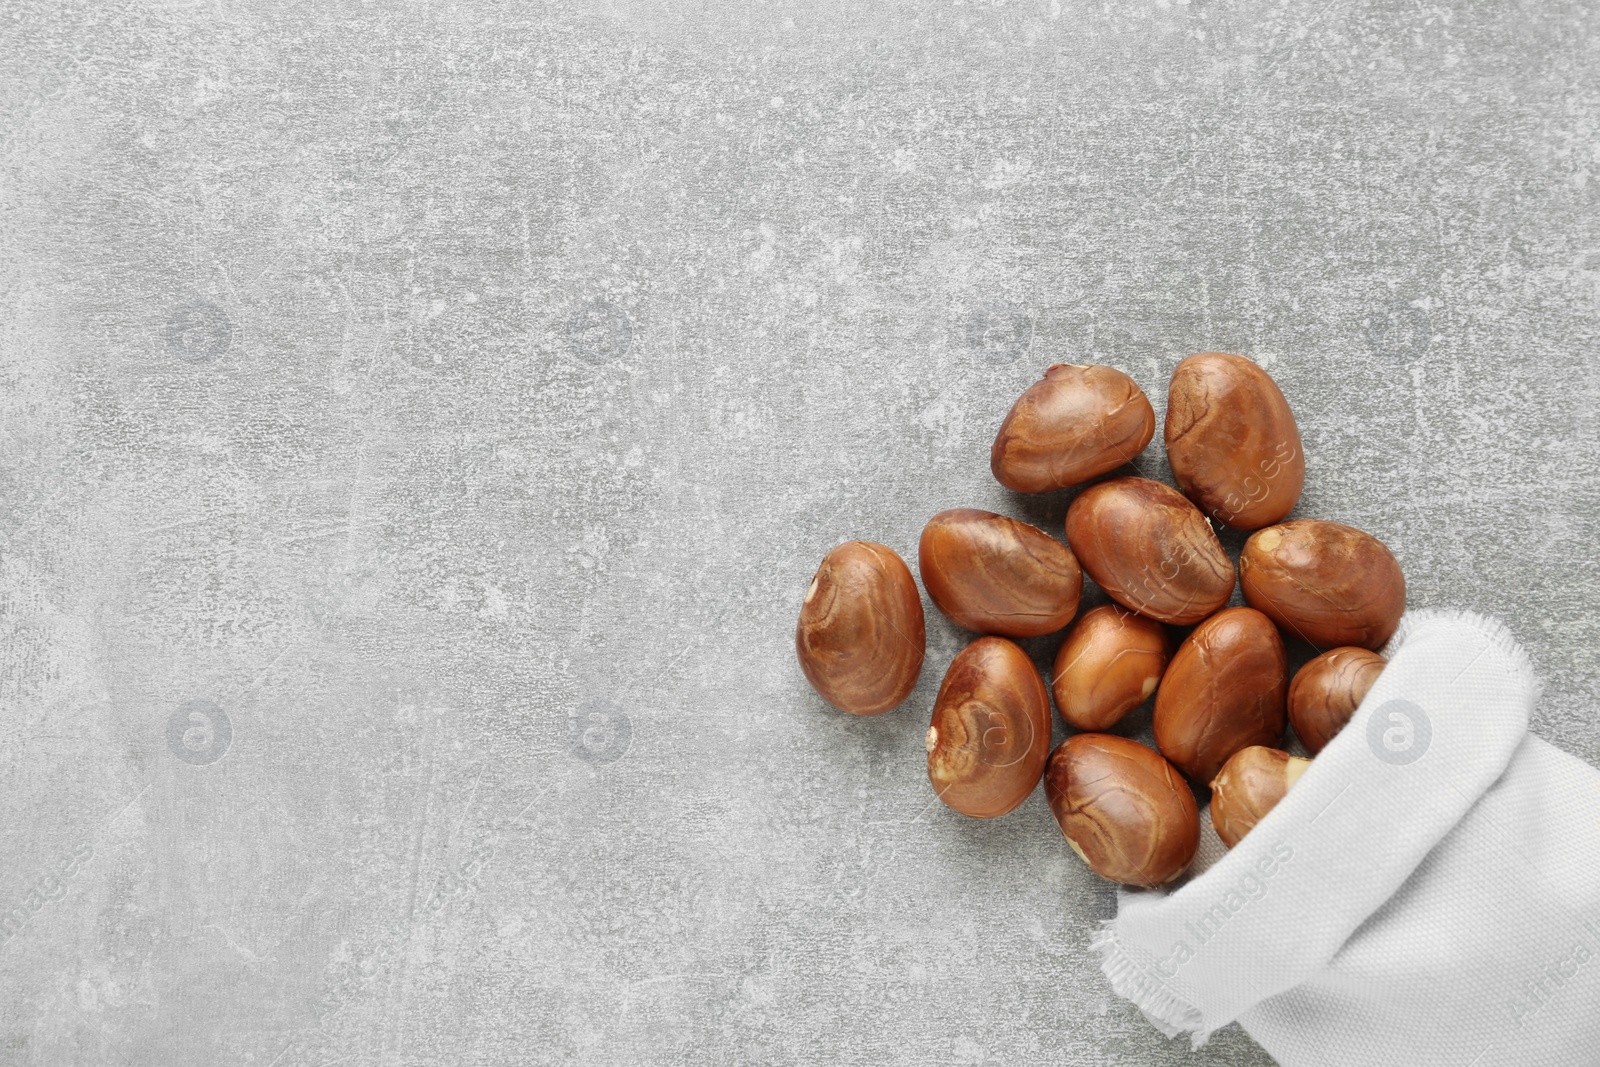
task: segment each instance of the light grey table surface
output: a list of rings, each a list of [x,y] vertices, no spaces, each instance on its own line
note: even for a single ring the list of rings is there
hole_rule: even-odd
[[[1068,494],[1022,499],[992,481],[987,448],[1009,402],[1051,362],[1105,361],[1131,372],[1163,410],[1167,374],[1191,350],[1239,350],[1271,368],[1297,411],[1311,468],[1300,511],[1369,529],[1403,560],[1413,606],[1469,607],[1504,619],[1534,656],[1546,685],[1534,729],[1568,751],[1598,762],[1600,301],[1600,37],[1593,5],[970,2],[252,3],[27,3],[5,6],[0,221],[0,908],[0,1065],[273,1065],[656,1063],[1269,1064],[1237,1027],[1192,1054],[1111,995],[1086,945],[1115,896],[1066,849],[1040,795],[993,823],[964,820],[933,801],[921,746],[933,694],[963,636],[929,608],[929,659],[911,701],[874,720],[833,713],[804,684],[791,643],[801,596],[822,553],[846,538],[884,541],[912,559],[921,524],[946,506],[991,507],[1059,531]],[[1135,468],[1167,476],[1158,442]]]

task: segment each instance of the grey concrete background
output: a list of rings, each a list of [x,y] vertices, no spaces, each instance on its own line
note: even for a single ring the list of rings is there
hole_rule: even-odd
[[[991,481],[987,446],[1010,401],[1052,361],[1107,361],[1132,373],[1162,410],[1166,375],[1191,350],[1240,350],[1272,369],[1299,415],[1311,468],[1300,512],[1357,524],[1389,542],[1406,567],[1413,605],[1472,607],[1506,620],[1548,683],[1535,728],[1566,750],[1600,762],[1596,306],[1600,291],[1600,37],[1592,4],[982,2],[204,3],[23,3],[5,4],[0,289],[0,903],[15,919],[0,942],[0,1064],[212,1065],[659,1063],[1268,1064],[1236,1027],[1193,1055],[1111,996],[1085,946],[1114,896],[1064,848],[1041,796],[992,824],[963,820],[932,801],[920,747],[932,697],[963,636],[930,611],[928,663],[913,699],[891,715],[859,721],[825,709],[794,665],[791,628],[816,561],[845,538],[880,539],[911,557],[922,522],[948,505],[1001,509],[1058,531],[1068,495],[1019,499]],[[1164,477],[1159,443],[1136,466]]]

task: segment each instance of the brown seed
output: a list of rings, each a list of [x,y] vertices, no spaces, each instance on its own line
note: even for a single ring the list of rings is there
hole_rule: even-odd
[[[999,637],[982,637],[971,643],[954,658],[944,678],[925,739],[929,779],[941,800],[955,811],[978,819],[1005,815],[1023,802],[1039,782],[1048,756],[1051,730],[1049,702],[1043,680],[1027,654],[1013,642]]]
[[[1206,519],[1190,501],[1170,486],[1144,478],[1122,477],[1097,484],[1081,492],[1069,507],[1065,523],[1067,540],[1084,570],[1109,596],[1128,609],[1162,622],[1185,625],[1197,622],[1221,608],[1231,596],[1235,581],[1235,568]]]
[[[1077,485],[1132,461],[1154,438],[1155,413],[1143,391],[1129,376],[1110,367],[1053,364],[1041,380],[1028,388],[1014,404],[1001,426],[990,452],[993,475],[1005,486],[1019,492],[1042,492]]]
[[[1163,624],[1108,603],[1089,610],[1074,624],[1056,655],[1052,690],[1059,713],[1067,724],[1084,731],[1103,731],[1111,728],[1155,691],[1172,653],[1171,644]]]
[[[1236,529],[1253,530],[1281,521],[1293,509],[1303,490],[1306,465],[1295,419],[1284,396],[1268,373],[1249,359],[1226,353],[1201,353],[1182,359],[1172,374],[1163,434],[1173,474],[1181,490],[1212,518]]]
[[[1046,793],[1053,815],[1072,848],[1098,875],[1123,884],[1150,887],[1166,884],[1179,876],[1191,863],[1199,842],[1198,810],[1190,787],[1161,755],[1137,742],[1114,735],[1087,733],[1071,736],[1052,753],[1045,775]]]
[[[1223,610],[1197,626],[1178,648],[1164,676],[1156,698],[1153,716],[1154,736],[1159,750],[1192,780],[1209,781],[1233,754],[1252,745],[1279,745],[1284,732],[1287,661],[1282,639],[1266,615],[1245,606]]]
[[[1038,528],[999,514],[973,509],[952,509],[936,514],[923,529],[919,547],[919,564],[924,585],[937,606],[958,625],[977,632],[1014,637],[1029,637],[1052,633],[1068,624],[1076,613],[1082,587],[1082,570],[1068,547]]]
[[[1312,761],[1292,756],[1278,749],[1262,746],[1250,746],[1233,755],[1210,784],[1213,792],[1210,810],[1214,828],[1225,845],[1231,849],[1277,805],[1310,765]]]
[[[1405,582],[1397,559],[1381,541],[1362,531],[1330,521],[1300,519],[1259,530],[1248,539],[1241,553],[1239,568],[1244,597],[1249,604],[1265,613],[1287,631],[1320,648],[1350,645],[1377,650],[1394,634],[1405,607]]]
[[[1386,665],[1386,659],[1377,653],[1358,647],[1340,647],[1321,654],[1304,665],[1295,676],[1288,690],[1288,715],[1295,732],[1312,755],[1316,755],[1347,724]]]
[[[796,631],[796,649],[803,672],[816,691],[835,708],[861,716],[881,713],[903,702],[915,686],[925,653],[925,629],[921,600],[908,566],[892,549],[880,544],[852,540],[835,548],[824,558],[806,594]]]

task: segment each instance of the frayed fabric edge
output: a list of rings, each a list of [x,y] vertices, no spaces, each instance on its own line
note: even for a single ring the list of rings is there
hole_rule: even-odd
[[[1211,1036],[1211,1031],[1205,1028],[1199,1011],[1178,997],[1131,958],[1121,944],[1114,927],[1115,920],[1104,920],[1090,940],[1090,948],[1099,954],[1101,969],[1116,994],[1138,1008],[1151,1024],[1169,1038],[1175,1038],[1190,1032],[1192,1049],[1200,1049]]]
[[[1409,611],[1404,614],[1395,633],[1381,651],[1385,658],[1392,658],[1412,635],[1434,623],[1441,622],[1467,625],[1482,633],[1490,647],[1499,650],[1506,658],[1513,676],[1527,687],[1530,694],[1530,704],[1537,702],[1542,692],[1542,685],[1531,658],[1509,628],[1499,620],[1465,609],[1423,608]]]

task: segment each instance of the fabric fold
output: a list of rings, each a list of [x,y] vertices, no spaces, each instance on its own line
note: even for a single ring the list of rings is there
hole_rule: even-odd
[[[1523,740],[1538,689],[1530,662],[1502,626],[1467,612],[1418,611],[1409,613],[1385,651],[1390,661],[1351,721],[1324,749],[1285,799],[1235,847],[1173,891],[1129,891],[1119,895],[1119,913],[1091,941],[1113,990],[1136,1005],[1168,1036],[1189,1032],[1197,1048],[1215,1031],[1256,1005],[1304,982],[1322,970],[1358,928],[1386,903],[1503,772]]]

